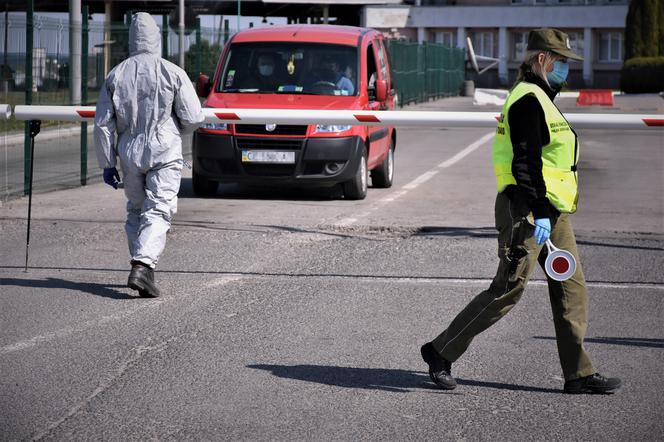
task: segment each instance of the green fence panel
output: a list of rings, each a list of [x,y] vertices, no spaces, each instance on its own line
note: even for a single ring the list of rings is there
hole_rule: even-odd
[[[426,101],[426,100],[458,95],[463,84],[465,73],[465,63],[463,50],[436,43],[425,43],[421,44],[402,40],[388,40],[387,45],[390,52],[392,73],[399,99],[399,106]]]

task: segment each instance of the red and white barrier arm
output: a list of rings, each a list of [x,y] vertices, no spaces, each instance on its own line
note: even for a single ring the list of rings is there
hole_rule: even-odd
[[[8,120],[11,116],[12,112],[11,110],[11,106],[8,104],[0,104],[0,120]]]
[[[492,112],[407,111],[371,111],[272,109],[226,109],[204,108],[205,123],[274,124],[295,124],[348,125],[442,127],[495,127],[499,114]],[[564,115],[575,129],[633,129],[664,128],[664,115],[568,113]],[[15,116],[17,120],[30,120],[34,119],[66,121],[86,121],[94,118],[96,108],[92,106],[30,106],[20,105],[15,107]]]

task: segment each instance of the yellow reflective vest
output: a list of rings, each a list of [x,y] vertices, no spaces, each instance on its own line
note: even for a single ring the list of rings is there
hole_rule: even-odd
[[[508,117],[511,105],[524,96],[530,94],[536,97],[543,109],[550,140],[549,144],[542,146],[542,160],[543,166],[542,173],[546,188],[546,195],[549,200],[561,213],[575,213],[578,199],[578,179],[576,169],[579,148],[577,136],[562,114],[543,90],[537,85],[523,81],[514,87],[508,96],[502,110],[499,120],[493,145],[492,157],[498,192],[502,192],[509,184],[517,184],[512,172],[513,149],[510,136]]]

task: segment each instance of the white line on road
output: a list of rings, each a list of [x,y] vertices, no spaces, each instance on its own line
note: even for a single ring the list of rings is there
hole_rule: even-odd
[[[71,327],[67,327],[51,332],[40,335],[18,342],[0,347],[0,356],[10,353],[34,347],[51,341],[78,333],[94,327],[124,319],[144,310],[153,308],[183,298],[175,296],[167,296],[151,300],[146,300],[145,304],[133,310],[105,316],[93,320],[87,321],[77,326]],[[240,279],[240,275],[226,275],[220,278],[216,278],[204,286],[207,288],[214,288]]]
[[[495,132],[491,132],[486,134],[460,151],[452,157],[442,162],[433,168],[420,175],[410,182],[403,186],[399,191],[393,192],[386,196],[378,200],[363,211],[354,216],[344,218],[333,225],[337,227],[346,227],[356,223],[360,219],[365,218],[382,206],[392,202],[430,180],[442,170],[455,164],[493,138]]]
[[[56,421],[52,422],[44,429],[32,436],[30,440],[37,441],[43,439],[71,418],[82,412],[95,398],[102,394],[115,384],[125,373],[129,369],[138,363],[145,355],[149,354],[159,353],[167,349],[171,342],[177,340],[177,336],[169,339],[152,345],[139,346],[131,350],[126,360],[121,363],[119,367],[98,385],[96,389],[86,398],[69,409],[65,415]]]
[[[284,279],[297,278],[328,279],[351,279],[364,282],[403,283],[453,284],[474,285],[487,285],[493,282],[491,278],[434,277],[426,276],[403,276],[377,275],[373,276],[365,275],[341,274],[290,274],[286,273],[282,274],[267,273],[265,274],[255,274],[252,278],[280,278]],[[586,281],[586,286],[590,288],[615,289],[641,289],[664,290],[664,283],[615,282],[601,281]],[[537,286],[548,286],[547,280],[536,280],[530,280],[527,284]]]

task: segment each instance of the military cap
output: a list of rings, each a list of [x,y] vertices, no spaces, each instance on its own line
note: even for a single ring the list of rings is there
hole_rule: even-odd
[[[569,38],[567,34],[559,30],[550,28],[543,28],[530,31],[528,39],[527,50],[530,51],[550,51],[567,58],[580,61],[584,58],[574,53],[571,49]]]

